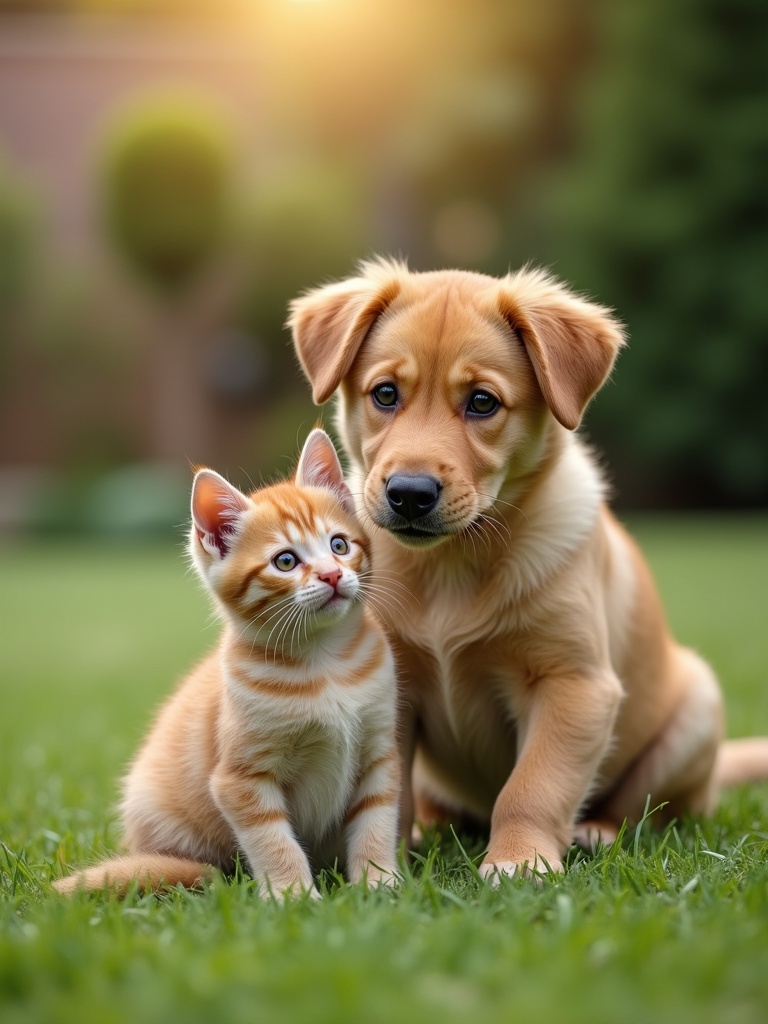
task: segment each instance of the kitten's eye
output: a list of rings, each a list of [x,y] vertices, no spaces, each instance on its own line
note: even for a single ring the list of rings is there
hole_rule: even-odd
[[[398,398],[398,392],[396,386],[390,382],[386,382],[377,386],[371,393],[375,404],[380,407],[388,409],[392,408],[397,404]]]
[[[332,552],[338,555],[343,555],[348,553],[350,549],[349,543],[343,536],[337,535],[332,538],[330,545]]]
[[[500,403],[494,396],[483,390],[475,390],[470,397],[467,406],[467,412],[472,415],[479,416],[491,416],[498,408]]]
[[[284,572],[288,572],[295,568],[299,562],[298,557],[291,551],[283,551],[276,556],[273,560],[275,567]]]

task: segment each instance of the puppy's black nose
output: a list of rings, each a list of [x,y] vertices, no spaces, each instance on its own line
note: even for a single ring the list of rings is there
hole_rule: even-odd
[[[424,516],[432,510],[438,503],[441,486],[438,480],[430,476],[397,474],[390,477],[386,484],[386,495],[390,508],[397,514],[410,522]]]

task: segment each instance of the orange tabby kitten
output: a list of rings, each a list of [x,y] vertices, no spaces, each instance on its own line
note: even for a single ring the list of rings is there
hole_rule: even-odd
[[[193,886],[217,867],[230,871],[238,852],[267,891],[306,890],[317,896],[311,865],[343,858],[350,880],[393,881],[398,823],[399,773],[395,744],[395,687],[393,659],[382,629],[360,601],[369,567],[368,544],[361,533],[333,444],[322,430],[314,430],[305,442],[294,482],[281,483],[244,495],[211,470],[202,469],[194,476],[190,554],[225,623],[218,649],[200,663],[161,710],[148,737],[125,778],[121,810],[128,855],[109,860],[54,883],[60,892],[107,887],[122,891],[134,881],[147,890],[175,884]]]

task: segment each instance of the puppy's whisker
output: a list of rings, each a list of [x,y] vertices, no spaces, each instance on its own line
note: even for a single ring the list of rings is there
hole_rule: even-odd
[[[518,506],[497,496],[491,495],[493,494],[478,491],[477,494],[483,497],[491,499],[491,504],[488,508],[492,508],[496,504],[504,505],[519,513],[528,522],[528,517],[524,511]]]
[[[469,527],[466,532],[468,536],[472,541],[474,548],[474,542],[475,536],[482,540],[489,554],[492,549],[490,539],[486,534],[479,522],[475,521]]]
[[[480,514],[475,523],[481,531],[486,540],[490,539],[486,536],[486,531],[492,533],[504,546],[508,546],[511,542],[512,538],[511,531],[497,520],[485,514]]]
[[[466,546],[466,541],[468,540],[472,543],[473,557],[473,561],[477,562],[477,550],[474,537],[474,530],[471,528],[476,524],[470,524],[470,528],[463,532],[462,537]]]

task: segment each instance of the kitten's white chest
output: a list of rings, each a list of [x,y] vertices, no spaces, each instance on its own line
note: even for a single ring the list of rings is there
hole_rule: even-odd
[[[370,759],[372,737],[394,732],[393,667],[391,659],[376,632],[362,632],[356,643],[353,630],[351,636],[339,635],[337,643],[324,649],[299,671],[291,665],[264,666],[259,663],[230,663],[227,681],[228,720],[235,735],[240,734],[241,750],[253,770],[273,776],[279,788],[295,837],[317,863],[343,853],[338,844],[345,816],[354,803],[364,757]]]
[[[351,689],[328,680],[321,692],[310,696],[306,695],[251,698],[247,703],[253,760],[273,773],[285,798],[287,812],[298,838],[307,848],[316,848],[323,838],[337,829],[351,803],[360,768],[360,751],[365,719],[369,710],[364,695],[365,687]]]
[[[338,828],[350,804],[359,769],[359,747],[356,723],[347,721],[345,728],[334,727],[326,722],[317,722],[309,725],[300,733],[292,737],[286,748],[282,769],[282,781],[294,827],[300,840],[310,848],[315,848],[327,834]]]

